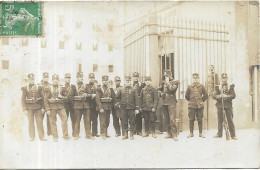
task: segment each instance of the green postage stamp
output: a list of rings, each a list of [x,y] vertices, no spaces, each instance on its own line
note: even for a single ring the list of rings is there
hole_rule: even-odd
[[[34,2],[30,1],[28,2],[1,2],[0,5],[0,37],[39,37],[43,36],[43,20],[42,16],[43,12],[43,2]]]

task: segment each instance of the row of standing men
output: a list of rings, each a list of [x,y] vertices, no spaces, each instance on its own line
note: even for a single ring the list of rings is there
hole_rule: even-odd
[[[123,135],[122,139],[128,139],[128,131],[130,131],[130,139],[134,139],[134,133],[144,137],[148,137],[151,129],[152,137],[156,138],[155,131],[156,112],[159,101],[164,112],[164,119],[167,126],[167,134],[166,138],[171,138],[177,141],[176,110],[176,92],[179,85],[179,81],[173,79],[169,70],[166,70],[164,74],[165,79],[159,88],[154,88],[151,84],[151,76],[145,77],[145,83],[138,83],[139,75],[137,72],[133,73],[133,84],[129,75],[125,77],[124,87],[120,85],[121,81],[120,77],[115,76],[115,87],[109,86],[109,76],[102,76],[102,85],[97,85],[94,73],[89,73],[89,84],[83,84],[83,72],[77,72],[77,83],[74,85],[70,83],[71,73],[65,73],[65,83],[63,86],[59,85],[59,77],[56,73],[52,77],[53,84],[48,83],[49,73],[43,73],[43,79],[41,85],[36,85],[34,81],[34,74],[29,74],[28,77],[29,82],[28,86],[22,87],[22,106],[24,111],[28,114],[29,126],[29,134],[31,142],[35,139],[34,116],[35,118],[40,140],[45,142],[43,127],[43,119],[46,112],[47,118],[47,136],[53,135],[54,141],[58,141],[58,135],[56,122],[57,120],[57,114],[59,114],[62,124],[63,138],[67,140],[72,139],[68,134],[68,127],[67,123],[68,117],[70,117],[72,126],[72,135],[75,140],[80,139],[80,124],[82,116],[84,120],[85,136],[88,139],[94,139],[94,137],[99,137],[97,128],[98,124],[98,116],[100,124],[100,132],[102,139],[110,138],[107,131],[110,121],[110,115],[112,112],[113,120],[113,124],[117,137]],[[202,131],[203,103],[208,97],[205,87],[199,83],[199,74],[193,73],[193,82],[187,89],[185,97],[189,102],[189,114],[190,135],[187,137],[193,137],[193,130],[195,118],[198,120],[199,132],[199,136],[204,138]],[[142,117],[144,117],[145,123],[145,133],[142,135]],[[219,122],[219,131],[216,137],[222,137],[222,132]],[[220,98],[220,91],[219,94],[215,94],[215,99]],[[236,138],[233,130],[232,138]]]

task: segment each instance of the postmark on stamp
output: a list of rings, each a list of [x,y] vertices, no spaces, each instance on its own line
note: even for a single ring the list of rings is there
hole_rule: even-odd
[[[43,3],[41,2],[1,2],[0,5],[0,37],[28,37],[26,36],[33,37],[39,37],[43,36],[43,20],[42,16],[43,12]]]

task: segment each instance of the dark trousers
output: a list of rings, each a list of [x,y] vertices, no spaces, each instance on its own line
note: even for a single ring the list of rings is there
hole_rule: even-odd
[[[200,133],[202,133],[202,126],[203,116],[203,112],[204,108],[203,107],[201,108],[188,108],[189,112],[188,115],[189,119],[190,133],[193,133],[194,127],[194,122],[196,118],[198,122],[199,132]]]
[[[235,131],[235,127],[233,121],[233,108],[225,108],[226,116],[228,124],[231,137],[232,137],[236,136]],[[218,133],[221,137],[222,136],[223,130],[223,115],[222,108],[217,108],[218,118]]]
[[[164,120],[163,122],[164,118],[164,110],[166,109],[162,109],[162,106],[158,106],[156,113],[157,117],[157,119],[159,122],[159,130],[160,132],[164,132]]]
[[[46,111],[45,113],[47,116],[46,120],[47,128],[47,134],[48,136],[52,135],[51,130],[50,120],[50,116],[48,115],[47,115]],[[44,114],[43,117],[44,119]]]
[[[128,132],[128,122],[129,120],[130,128],[130,133],[134,133],[135,131],[135,114],[133,109],[128,109],[122,108],[122,124],[123,132],[126,133]]]
[[[152,133],[155,133],[155,127],[156,113],[151,111],[145,111],[143,112],[145,123],[145,133],[149,133],[149,129],[151,129]]]
[[[100,130],[101,136],[105,136],[109,135],[107,133],[107,128],[109,127],[110,121],[110,114],[111,110],[104,110],[104,111],[103,113],[99,112],[100,126]]]
[[[72,136],[75,137],[75,127],[76,117],[74,111],[74,109],[72,108],[68,108],[70,109],[66,109],[67,118],[69,119],[70,116],[72,128]]]
[[[136,133],[142,132],[142,112],[138,113],[135,117],[135,123],[136,129]]]
[[[119,121],[119,119],[116,114],[116,108],[113,108],[112,111],[113,120],[113,124],[116,134],[120,135],[121,133],[121,129]]]
[[[61,120],[61,124],[63,133],[63,137],[67,137],[68,136],[68,132],[67,117],[65,109],[51,109],[50,112],[51,112],[50,115],[50,123],[53,137],[56,138],[58,138],[57,125],[56,126],[57,118],[57,114],[59,114]]]
[[[80,123],[82,115],[83,115],[84,125],[85,129],[85,133],[86,137],[90,137],[91,136],[90,129],[90,109],[88,108],[84,109],[75,109],[76,120],[75,127],[75,136],[78,137],[79,137],[80,129]]]
[[[97,130],[98,132],[97,128],[98,124],[98,111],[97,113],[96,108],[91,108],[90,111],[91,123],[91,127],[90,127],[92,132],[92,136],[96,136],[97,134]]]
[[[35,138],[35,132],[34,119],[35,117],[36,123],[36,124],[38,132],[39,138],[43,138],[44,137],[43,120],[43,116],[41,110],[42,109],[36,109],[32,110],[28,110],[28,116],[29,130],[29,134],[30,138]]]
[[[176,117],[176,102],[175,104],[169,105],[163,105],[162,107],[164,114],[164,120],[167,127],[167,131],[169,135],[175,135],[177,134]]]

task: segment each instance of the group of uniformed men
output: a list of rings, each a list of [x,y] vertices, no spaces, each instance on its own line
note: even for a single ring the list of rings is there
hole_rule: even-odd
[[[144,84],[139,82],[139,75],[137,72],[133,73],[133,83],[130,76],[126,76],[124,86],[121,86],[121,78],[117,76],[114,78],[115,86],[112,86],[108,76],[102,76],[102,84],[97,84],[94,72],[88,75],[89,81],[88,85],[83,83],[83,72],[77,72],[77,81],[75,85],[71,84],[71,77],[70,73],[65,73],[65,85],[59,85],[59,75],[55,74],[52,75],[52,84],[48,83],[49,75],[47,72],[43,73],[43,78],[40,85],[35,84],[34,74],[28,74],[28,85],[22,88],[22,104],[23,110],[28,116],[30,141],[35,140],[35,134],[34,119],[35,117],[39,137],[41,141],[45,141],[43,126],[43,119],[46,112],[47,117],[47,136],[53,135],[54,141],[58,142],[57,121],[57,114],[59,114],[61,121],[63,134],[63,138],[67,140],[71,139],[68,133],[68,128],[67,121],[69,116],[71,119],[72,131],[72,135],[75,140],[79,139],[81,119],[83,115],[85,134],[85,138],[90,139],[94,139],[94,137],[99,137],[97,128],[98,124],[98,116],[100,124],[100,134],[103,140],[110,137],[107,131],[110,121],[110,115],[112,112],[113,120],[113,124],[117,137],[122,135],[122,139],[134,139],[134,135],[139,135],[147,138],[151,132],[152,137],[156,138],[155,129],[156,113],[159,101],[161,103],[160,108],[164,113],[163,117],[167,128],[167,134],[166,138],[171,138],[176,141],[178,140],[177,136],[176,115],[176,92],[179,85],[179,81],[173,79],[169,70],[165,70],[164,79],[158,89],[151,85],[152,78],[146,75]],[[193,73],[193,83],[187,87],[185,98],[189,101],[189,117],[190,133],[188,138],[193,137],[194,120],[197,119],[199,128],[199,136],[204,138],[202,131],[202,123],[204,102],[208,96],[207,92],[204,86],[199,83],[199,74]],[[220,100],[224,98],[228,121],[232,139],[236,139],[235,130],[232,118],[232,101],[235,97],[234,88],[228,88],[227,83],[227,75],[222,73],[222,87],[226,90],[222,91],[217,87],[213,98],[217,100],[218,116],[219,121],[218,126],[218,134],[214,137],[222,137],[222,124],[223,120]],[[142,117],[144,117],[145,127],[143,135],[142,133]],[[127,135],[130,130],[130,136]]]

